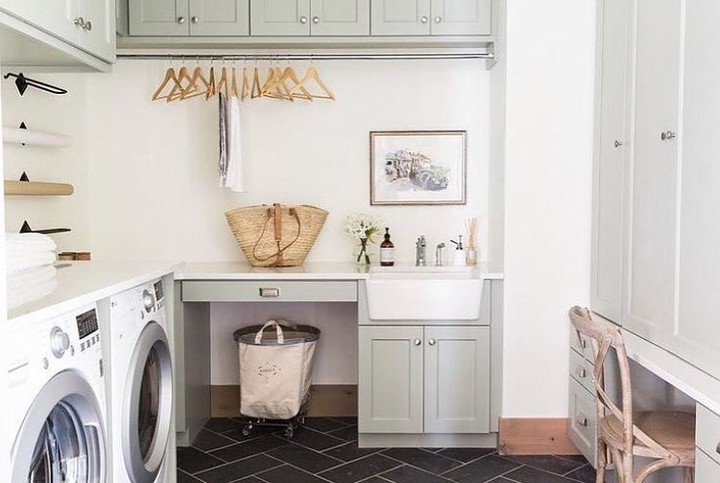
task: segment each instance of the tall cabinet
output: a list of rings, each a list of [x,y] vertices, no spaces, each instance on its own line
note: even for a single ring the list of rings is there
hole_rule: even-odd
[[[602,4],[601,84],[599,88],[594,189],[592,309],[634,333],[666,349],[720,379],[720,323],[714,303],[720,290],[720,219],[717,215],[720,199],[720,140],[716,133],[720,120],[720,61],[714,49],[720,43],[720,3],[715,0],[634,0],[625,7],[623,0],[603,0]]]

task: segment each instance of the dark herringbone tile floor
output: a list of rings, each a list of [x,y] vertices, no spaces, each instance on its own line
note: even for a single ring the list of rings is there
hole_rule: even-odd
[[[286,439],[281,432],[261,427],[251,436],[243,436],[240,421],[232,418],[211,419],[195,441],[193,448],[178,448],[178,483],[442,483],[592,483],[596,480],[594,470],[582,457],[545,455],[541,456],[508,457],[500,456],[493,450],[476,448],[384,448],[362,449],[357,447],[357,426],[355,418],[307,418],[305,427],[297,431],[292,440]]]

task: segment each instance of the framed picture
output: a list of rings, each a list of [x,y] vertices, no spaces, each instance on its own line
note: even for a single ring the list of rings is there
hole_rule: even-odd
[[[466,203],[466,131],[371,131],[370,136],[370,163],[371,167],[370,186],[370,205],[445,205]]]

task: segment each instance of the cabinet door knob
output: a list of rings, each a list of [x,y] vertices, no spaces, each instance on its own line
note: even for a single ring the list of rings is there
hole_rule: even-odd
[[[424,24],[427,23],[428,23],[429,19],[427,16],[423,16],[420,18],[420,22]]]
[[[417,338],[412,342],[417,346],[420,346],[422,343],[421,339]]]
[[[318,24],[320,22],[320,18],[318,16],[314,16],[312,19],[313,23]]]
[[[85,24],[85,19],[84,21],[83,17],[76,17],[74,21],[74,25],[84,28]]]
[[[181,16],[177,18],[177,23],[181,24],[185,23],[185,17]]]
[[[430,346],[434,346],[436,344],[436,340],[431,338],[432,339],[429,339],[428,343]]]
[[[662,132],[661,135],[661,140],[664,141],[673,139],[676,137],[676,133],[673,132],[669,130],[665,132]]]
[[[616,140],[614,142],[614,147],[617,148],[622,147],[623,145],[622,141]]]
[[[191,22],[195,24],[196,24],[200,21],[199,17],[195,16],[191,17]]]
[[[434,19],[435,23],[441,23],[443,19],[442,18],[441,16],[436,16]]]
[[[308,18],[305,16],[301,16],[299,19],[300,23],[302,24],[306,24],[308,22]]]
[[[87,31],[92,31],[92,22],[88,20],[85,24],[83,28]]]

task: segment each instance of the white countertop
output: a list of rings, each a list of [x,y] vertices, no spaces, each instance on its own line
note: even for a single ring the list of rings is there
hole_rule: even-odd
[[[23,305],[8,311],[7,318],[10,323],[27,323],[54,317],[75,309],[81,306],[115,294],[175,271],[182,263],[167,261],[80,261],[76,262],[56,262],[58,286],[53,293],[38,300]]]
[[[348,263],[322,262],[311,262],[295,267],[272,268],[268,267],[253,267],[245,262],[198,262],[196,263],[187,263],[176,271],[175,278],[181,280],[326,280],[360,280],[369,278],[369,267]],[[480,279],[503,279],[503,272],[490,264],[482,263],[477,266]],[[399,264],[397,268],[402,268],[403,264]]]

